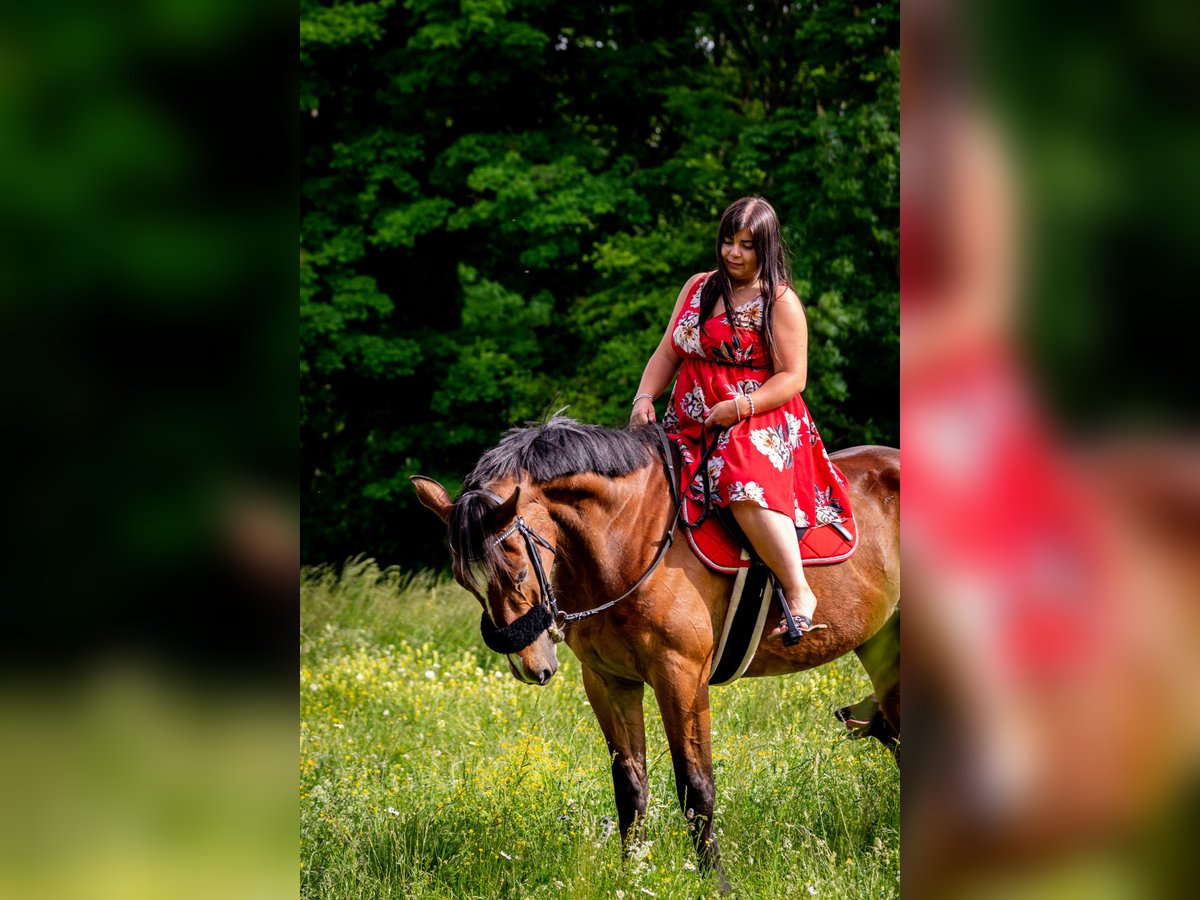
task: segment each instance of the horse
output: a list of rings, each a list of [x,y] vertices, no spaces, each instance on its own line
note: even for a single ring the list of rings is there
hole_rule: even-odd
[[[636,430],[606,428],[556,416],[540,424],[512,429],[479,459],[455,501],[436,480],[411,476],[419,500],[448,526],[454,578],[482,603],[481,630],[489,647],[506,654],[512,675],[524,683],[545,685],[558,669],[556,643],[564,639],[580,662],[584,687],[609,749],[621,839],[627,851],[635,843],[648,803],[643,698],[646,684],[654,691],[668,739],[678,796],[703,871],[715,873],[722,890],[729,889],[713,828],[714,787],[710,732],[709,673],[734,577],[709,570],[683,540],[673,540],[677,515],[675,475],[681,454],[656,424]],[[878,446],[859,446],[830,454],[847,480],[860,537],[856,552],[846,561],[806,569],[825,629],[810,631],[794,646],[762,639],[744,677],[782,675],[826,664],[853,650],[866,668],[890,741],[899,737],[899,450]]]

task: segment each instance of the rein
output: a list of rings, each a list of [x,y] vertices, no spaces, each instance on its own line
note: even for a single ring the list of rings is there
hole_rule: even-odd
[[[623,594],[596,607],[579,612],[569,613],[558,608],[558,601],[535,546],[540,545],[557,557],[557,549],[528,525],[522,516],[517,516],[513,524],[495,539],[499,544],[515,533],[520,533],[539,585],[540,601],[527,612],[507,626],[496,629],[485,612],[481,618],[481,631],[485,644],[495,652],[506,654],[519,651],[530,645],[545,631],[550,630],[552,640],[556,643],[563,641],[565,625],[594,616],[612,607],[635,592],[659,566],[673,542],[675,530],[681,518],[681,501],[671,448],[662,429],[657,430],[675,511],[660,548],[651,564],[638,580]]]
[[[711,442],[705,445],[703,450],[698,468],[702,483],[703,496],[700,515],[695,522],[689,522],[683,509],[682,503],[677,503],[677,514],[679,518],[687,528],[694,529],[699,528],[707,518],[711,510],[711,475],[708,467],[708,463],[719,442],[722,429],[716,429],[714,433]]]

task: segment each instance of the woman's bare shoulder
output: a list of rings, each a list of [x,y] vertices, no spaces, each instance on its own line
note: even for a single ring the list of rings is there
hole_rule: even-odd
[[[777,287],[775,299],[777,303],[781,302],[790,304],[792,303],[803,306],[800,299],[791,286],[786,284],[781,284]]]
[[[701,272],[692,275],[684,285],[679,293],[676,304],[676,312],[681,306],[685,299],[691,294],[698,282],[712,273],[706,272]]]

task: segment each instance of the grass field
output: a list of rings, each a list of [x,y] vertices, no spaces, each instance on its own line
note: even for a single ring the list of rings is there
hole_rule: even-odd
[[[698,874],[683,818],[677,806],[670,759],[653,695],[647,690],[647,753],[651,792],[645,842],[627,859],[620,849],[606,748],[583,691],[578,661],[560,644],[560,673],[544,688],[523,685],[511,678],[505,660],[485,649],[478,634],[479,604],[450,580],[378,570],[372,562],[356,561],[341,571],[306,571],[301,595],[300,854],[302,897],[589,898],[691,898],[716,895],[715,882]],[[831,711],[870,692],[870,683],[852,655],[822,669],[785,678],[748,679],[713,690],[713,750],[717,789],[716,824],[727,872],[738,897],[886,898],[899,896],[899,775],[892,758],[875,741],[849,741]]]

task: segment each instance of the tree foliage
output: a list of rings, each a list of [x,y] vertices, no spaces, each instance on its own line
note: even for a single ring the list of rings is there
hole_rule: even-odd
[[[659,0],[612,5],[541,0],[418,0],[320,3],[302,0],[300,118],[302,149],[301,236],[301,428],[305,560],[315,562],[366,552],[387,562],[426,566],[441,560],[438,533],[416,508],[407,476],[426,473],[453,488],[479,455],[508,428],[562,406],[587,421],[623,426],[644,362],[660,337],[678,290],[690,274],[713,267],[715,225],[724,206],[741,195],[761,193],[779,210],[811,333],[809,403],[831,446],[898,441],[898,353],[899,3],[859,5],[841,0],[799,6],[778,2],[680,4]]]

